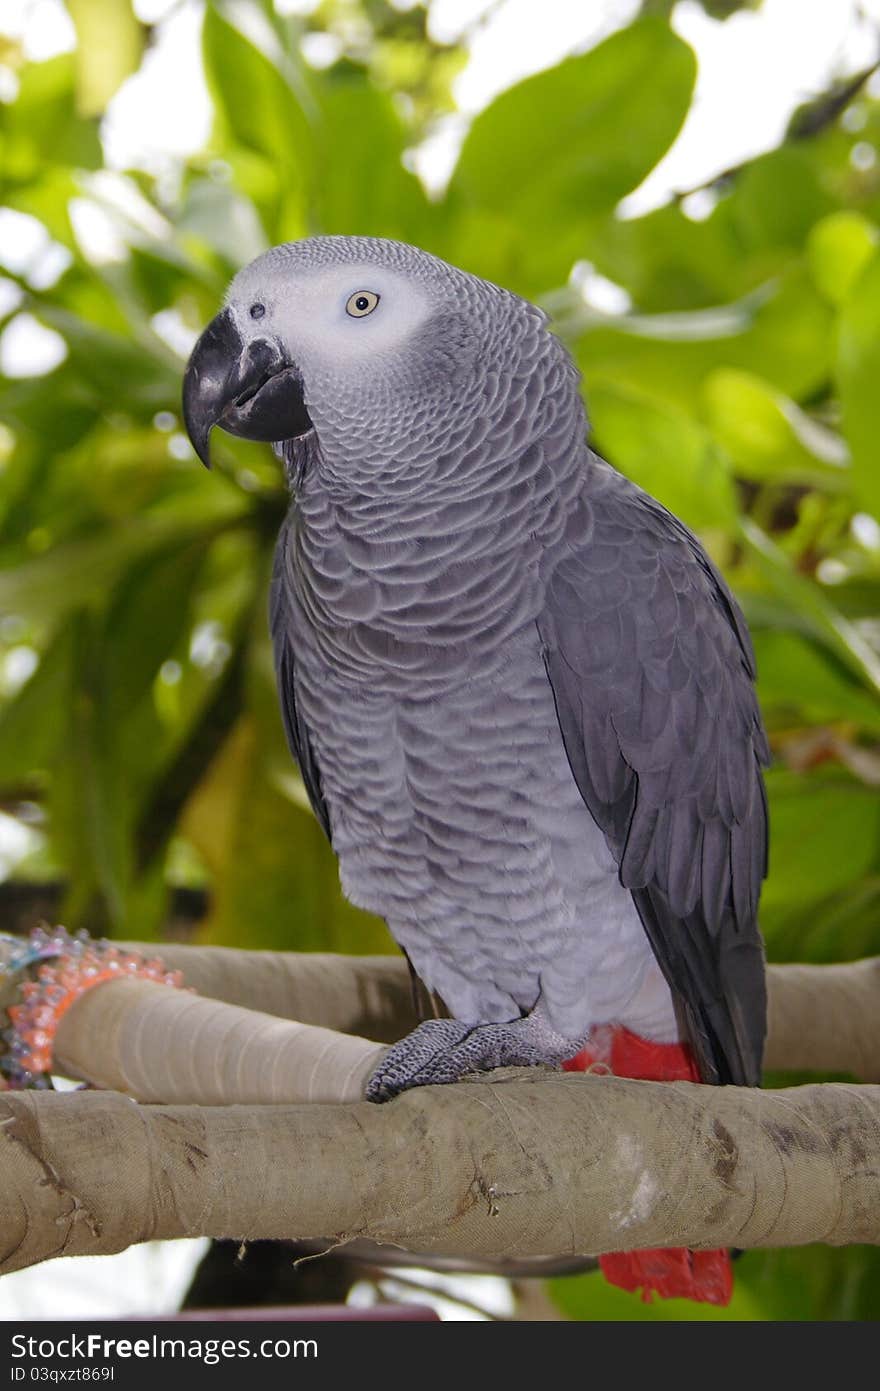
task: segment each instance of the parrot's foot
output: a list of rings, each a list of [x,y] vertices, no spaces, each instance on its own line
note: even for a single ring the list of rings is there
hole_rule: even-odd
[[[427,1020],[391,1048],[371,1077],[366,1088],[366,1099],[375,1102],[388,1100],[404,1090],[418,1086],[456,1082],[466,1074],[506,1066],[531,1066],[541,1064],[560,1064],[579,1050],[584,1039],[568,1039],[555,1032],[543,1017],[534,1012],[512,1022],[469,1025],[453,1019]]]

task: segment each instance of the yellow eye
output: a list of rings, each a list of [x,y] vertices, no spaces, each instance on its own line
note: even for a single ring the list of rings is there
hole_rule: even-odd
[[[353,317],[364,317],[372,312],[378,304],[380,297],[377,293],[366,290],[361,290],[351,295],[346,304],[346,312]]]

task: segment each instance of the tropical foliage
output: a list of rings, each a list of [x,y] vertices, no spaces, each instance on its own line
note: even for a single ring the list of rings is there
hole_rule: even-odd
[[[781,146],[648,214],[624,220],[617,209],[669,149],[693,102],[695,59],[657,4],[597,46],[507,90],[472,122],[443,196],[429,197],[412,170],[411,149],[452,106],[450,83],[464,56],[429,39],[422,4],[401,12],[382,1],[325,3],[308,18],[278,17],[268,0],[205,4],[202,54],[215,117],[207,147],[172,172],[107,172],[99,121],[110,97],[140,62],[151,35],[121,0],[67,0],[81,42],[74,53],[30,63],[10,40],[0,52],[18,87],[0,107],[0,203],[40,224],[58,251],[54,276],[0,261],[7,371],[0,384],[0,650],[6,693],[0,709],[0,802],[6,822],[28,827],[27,852],[9,871],[16,883],[60,883],[68,923],[141,938],[164,932],[172,889],[208,890],[202,939],[220,943],[384,951],[386,929],[341,901],[334,866],[287,754],[276,706],[265,618],[268,564],[287,496],[269,450],[217,436],[213,474],[201,470],[180,428],[179,389],[187,339],[215,312],[231,273],[267,245],[320,231],[385,235],[411,241],[544,304],[581,365],[597,449],[696,528],[736,589],[752,626],[760,670],[760,694],[776,760],[769,776],[773,842],[762,916],[771,958],[833,960],[880,951],[880,478],[875,451],[880,422],[880,106],[861,80],[822,95],[798,114]],[[871,1318],[877,1316],[880,1266],[872,1253],[816,1251],[744,1256],[733,1312],[739,1318]],[[572,1317],[638,1317],[647,1310],[588,1276],[553,1287]],[[61,338],[63,361],[36,376],[16,372],[11,349],[27,315]],[[302,59],[303,33],[334,35],[336,61],[318,71]],[[94,24],[113,25],[114,42],[93,42]],[[95,253],[94,226],[113,242],[110,254]]]

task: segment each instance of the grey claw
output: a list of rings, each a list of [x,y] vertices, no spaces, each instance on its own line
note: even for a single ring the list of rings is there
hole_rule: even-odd
[[[468,1034],[470,1027],[458,1021],[445,1019],[426,1021],[390,1049],[369,1080],[365,1094],[367,1101],[383,1102],[409,1088],[430,1083],[456,1080],[461,1073],[442,1065],[444,1058],[449,1059],[452,1051]]]
[[[528,1015],[510,1022],[469,1025],[453,1019],[427,1020],[391,1048],[369,1080],[365,1093],[366,1099],[373,1102],[383,1102],[410,1088],[423,1085],[452,1083],[469,1073],[489,1070],[503,1066],[529,1066],[560,1063],[578,1052],[584,1039],[567,1039],[555,1032],[536,1011]]]

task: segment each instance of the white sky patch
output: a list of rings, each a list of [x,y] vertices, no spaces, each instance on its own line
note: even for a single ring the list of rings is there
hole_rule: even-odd
[[[0,673],[0,686],[5,696],[10,697],[18,691],[36,670],[39,660],[37,651],[25,644],[11,648],[5,655]]]
[[[585,303],[592,308],[602,313],[612,315],[621,315],[627,313],[632,307],[632,301],[626,290],[598,272],[591,263],[584,261],[576,264],[571,277],[571,283],[580,293]]]
[[[20,84],[17,74],[10,68],[4,65],[0,65],[0,103],[12,103],[16,98],[20,88]]]
[[[191,636],[189,652],[190,659],[195,665],[216,675],[221,670],[231,654],[232,649],[229,642],[225,639],[222,626],[217,621],[207,621],[197,624]]]
[[[44,375],[55,369],[67,357],[67,347],[61,335],[39,323],[33,316],[27,313],[20,313],[10,321],[0,336],[0,373],[9,378],[25,378]]]
[[[202,5],[195,0],[185,0],[157,24],[152,43],[139,71],[125,82],[110,103],[101,129],[107,164],[112,169],[138,167],[160,174],[167,166],[203,148],[211,131],[212,111],[201,60],[201,33]]]
[[[824,584],[829,585],[841,584],[851,576],[848,566],[842,561],[834,557],[826,557],[819,562],[816,569],[817,578]]]
[[[12,209],[0,207],[0,264],[15,274],[27,279],[35,289],[46,289],[54,284],[72,260],[69,251],[51,238],[43,224],[36,218]]]
[[[32,266],[29,276],[29,281],[34,290],[46,290],[55,285],[67,268],[72,264],[73,258],[69,250],[58,242],[50,241],[45,247],[36,264]]]
[[[341,56],[343,44],[337,35],[323,32],[313,32],[303,36],[300,46],[304,57],[311,66],[317,69],[329,68]]]
[[[69,204],[69,215],[75,238],[82,254],[91,265],[99,265],[124,261],[127,254],[125,241],[120,235],[111,218],[103,208],[86,198],[72,198]]]
[[[634,218],[666,201],[672,192],[684,191],[778,144],[794,108],[826,88],[834,76],[868,66],[877,58],[876,30],[859,16],[857,0],[765,0],[759,11],[740,11],[724,22],[711,19],[694,0],[683,0],[674,7],[674,29],[694,48],[700,62],[694,101],[678,140],[637,191],[624,200],[620,212]]]
[[[514,1315],[515,1309],[511,1288],[508,1280],[492,1275],[458,1275],[409,1267],[401,1271],[407,1283],[396,1280],[392,1269],[375,1283],[359,1282],[352,1287],[347,1302],[350,1307],[369,1308],[380,1302],[380,1295],[398,1302],[423,1304],[434,1308],[443,1320],[466,1321],[481,1321],[493,1316],[508,1318]],[[456,1302],[458,1296],[468,1301],[467,1306]],[[482,1315],[472,1304],[486,1310]],[[414,1287],[425,1286],[424,1292]]]
[[[680,0],[674,11],[674,27],[698,53],[699,75],[695,102],[682,133],[666,157],[621,208],[625,216],[635,216],[664,202],[671,194],[694,186],[778,143],[794,107],[826,87],[834,73],[854,71],[877,57],[873,19],[880,20],[880,0],[765,0],[759,11],[743,11],[722,22],[709,18],[695,0]],[[513,82],[588,48],[631,19],[638,9],[637,0],[594,0],[589,6],[565,0],[506,0],[494,7],[489,0],[432,0],[429,29],[438,40],[452,41],[466,34],[471,56],[454,89],[461,115],[442,123],[412,162],[431,189],[441,189],[453,167],[469,118]],[[102,128],[110,168],[141,167],[158,174],[204,146],[210,130],[211,110],[200,57],[201,0],[135,0],[138,17],[157,26],[140,72],[128,79],[110,105]],[[73,47],[74,31],[60,0],[3,0],[0,30],[23,38],[28,55],[40,59]],[[305,14],[315,9],[315,0],[280,0],[282,13]],[[706,212],[695,202],[692,212],[697,219]]]
[[[20,821],[0,812],[0,880],[5,880],[15,869],[40,843],[40,834]],[[0,1317],[2,1317],[2,1300],[0,1300]]]
[[[161,340],[184,360],[188,358],[198,336],[196,331],[185,323],[179,311],[174,307],[159,312],[152,317],[151,324],[154,331]]]
[[[853,516],[850,524],[852,534],[856,541],[867,550],[880,551],[880,523],[875,517],[865,513],[858,513]]]
[[[19,1319],[94,1318],[143,1314],[159,1315],[175,1312],[189,1285],[197,1263],[210,1246],[207,1239],[149,1242],[113,1256],[62,1257],[4,1276],[0,1284],[0,1318],[7,1320]]]
[[[137,18],[146,24],[156,24],[167,16],[177,4],[177,0],[133,0],[133,9]]]
[[[12,281],[0,277],[0,319],[4,318],[16,309],[20,304],[23,298],[23,291]]]
[[[81,175],[81,183],[85,192],[108,209],[111,213],[133,225],[136,229],[151,237],[161,239],[170,235],[171,227],[167,220],[144,195],[133,178],[111,170],[99,170]]]
[[[2,0],[2,14],[0,18],[0,31],[20,40],[26,57],[32,61],[40,62],[74,49],[76,41],[75,28],[61,0]]]
[[[639,8],[639,0],[595,0],[589,5],[573,5],[570,0],[506,0],[487,20],[472,31],[469,64],[456,80],[454,91],[458,107],[465,112],[479,111],[498,93],[526,76],[554,65],[570,53],[590,48],[634,17]],[[448,0],[436,0],[431,10],[431,32],[439,37],[455,38],[456,28],[442,12],[463,8],[460,3],[450,4]]]

